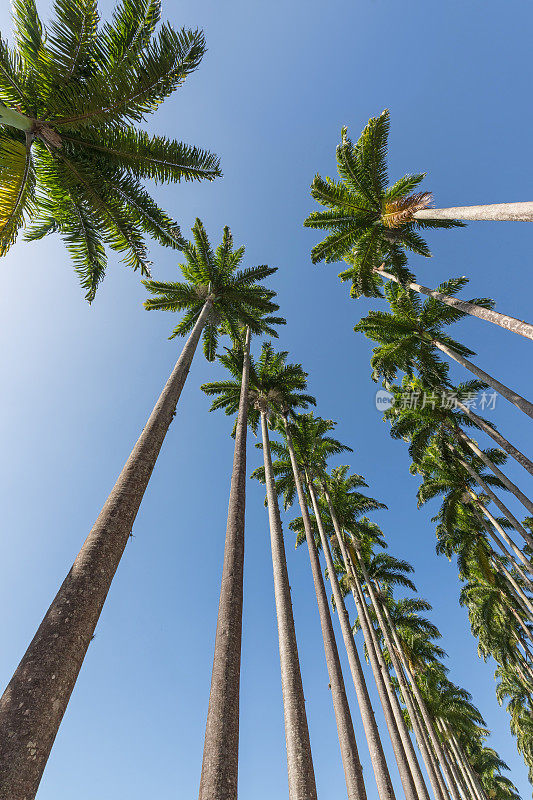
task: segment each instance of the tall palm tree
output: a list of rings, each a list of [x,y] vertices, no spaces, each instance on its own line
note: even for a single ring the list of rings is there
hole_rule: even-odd
[[[411,290],[390,282],[385,288],[385,295],[390,305],[390,312],[372,311],[355,326],[353,330],[362,332],[368,337],[378,342],[371,361],[374,379],[381,375],[386,381],[393,381],[399,369],[411,377],[417,369],[422,381],[433,388],[440,388],[442,384],[442,367],[436,355],[437,349],[470,371],[482,382],[489,385],[526,414],[533,418],[533,404],[468,360],[465,356],[474,355],[474,351],[450,337],[443,331],[443,327],[464,317],[464,313],[458,309],[443,305],[430,296],[422,305]],[[445,282],[440,288],[450,294],[457,290],[458,279]]]
[[[129,537],[141,502],[172,419],[200,337],[204,336],[204,350],[208,360],[213,360],[219,326],[238,336],[240,327],[247,325],[253,333],[272,332],[271,325],[278,319],[267,315],[279,308],[273,301],[275,293],[259,283],[276,270],[265,266],[238,269],[245,253],[242,247],[234,252],[231,232],[225,227],[221,245],[213,252],[201,221],[197,220],[193,229],[193,242],[184,247],[185,264],[181,268],[186,282],[166,283],[146,282],[147,288],[157,296],[146,302],[147,308],[186,312],[171,337],[189,335],[181,354],[147,422],[94,525],[0,701],[0,783],[12,800],[32,799],[35,795],[52,746],[112,581]]]
[[[290,800],[316,800],[316,787],[301,675],[281,520],[274,484],[268,427],[269,416],[283,408],[289,410],[315,403],[314,398],[304,393],[306,386],[306,374],[299,364],[286,364],[288,352],[274,352],[271,343],[264,343],[258,363],[250,359],[247,391],[244,400],[241,389],[243,372],[242,359],[235,350],[221,356],[220,361],[229,371],[231,379],[205,384],[202,388],[209,395],[215,397],[211,410],[223,408],[231,416],[242,403],[246,403],[248,422],[254,431],[261,425],[269,517],[284,710]],[[219,769],[220,776],[216,784],[202,781],[200,799],[234,800],[237,794],[237,761],[235,747],[228,753],[227,740],[222,742],[224,762]],[[232,721],[231,737],[238,736],[238,703]],[[206,734],[206,747],[204,753],[204,768],[212,769]],[[216,635],[224,622],[220,618]]]
[[[106,245],[121,254],[125,263],[149,277],[149,264],[145,240],[147,234],[165,245],[179,249],[184,243],[177,224],[159,207],[144,187],[144,181],[212,180],[221,174],[218,158],[207,151],[138,129],[138,125],[184,82],[185,78],[199,66],[206,48],[202,31],[185,29],[174,30],[167,22],[156,31],[161,15],[161,0],[122,0],[109,23],[100,24],[96,0],[54,1],[52,20],[46,27],[41,23],[34,0],[14,0],[14,47],[0,37],[0,168],[3,176],[0,191],[0,256],[8,252],[24,222],[31,220],[25,238],[33,241],[55,231],[62,236],[89,301],[93,300],[106,268]]]

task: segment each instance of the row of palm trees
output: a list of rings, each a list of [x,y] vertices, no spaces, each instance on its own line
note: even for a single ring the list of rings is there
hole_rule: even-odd
[[[351,297],[378,297],[387,300],[388,311],[371,310],[353,329],[376,342],[371,359],[373,380],[380,380],[389,394],[390,407],[385,412],[393,437],[408,441],[412,472],[423,477],[418,492],[419,506],[439,496],[443,501],[437,517],[437,551],[457,558],[459,575],[464,584],[460,600],[468,609],[472,630],[479,640],[479,653],[485,659],[491,656],[497,661],[498,699],[508,701],[512,729],[533,781],[533,676],[531,644],[533,633],[533,574],[532,501],[501,469],[510,456],[533,475],[533,461],[472,408],[472,398],[479,397],[483,409],[488,403],[489,386],[529,416],[533,416],[533,404],[468,359],[475,352],[447,334],[447,327],[470,314],[532,340],[533,325],[495,311],[492,299],[478,297],[467,302],[455,296],[468,282],[466,277],[448,280],[434,290],[418,284],[408,265],[407,250],[426,256],[431,254],[417,231],[428,226],[430,210],[420,211],[429,201],[427,194],[409,194],[421,181],[424,175],[406,176],[389,189],[386,185],[386,146],[390,120],[386,112],[370,122],[354,145],[344,132],[336,153],[340,182],[315,177],[310,193],[330,210],[312,213],[304,223],[310,227],[330,229],[330,235],[312,250],[313,261],[344,259],[349,267],[338,276],[351,283]],[[472,373],[474,378],[455,387],[449,378],[449,364],[442,360],[442,354]],[[530,515],[520,521],[500,496],[499,491],[511,492]],[[474,438],[482,431],[498,446],[485,448]],[[361,211],[373,202],[376,206],[372,220]],[[445,217],[438,215],[433,227],[441,227]]]

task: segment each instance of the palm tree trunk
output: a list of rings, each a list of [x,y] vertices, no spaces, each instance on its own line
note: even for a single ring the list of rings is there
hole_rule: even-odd
[[[310,521],[309,514],[297,463],[289,426],[285,423],[286,437],[300,506],[304,524],[322,632],[325,654],[341,752],[349,800],[367,800],[361,764],[359,758],[352,719],[346,695],[345,687],[330,612],[318,555]]]
[[[389,633],[373,583],[370,578],[357,544],[354,542],[354,548],[378,622],[381,632],[395,671],[418,745],[423,758],[434,795],[437,800],[442,796],[437,776],[433,769],[424,732],[401,665],[390,637]],[[419,779],[423,782],[421,773]]]
[[[493,439],[496,443],[500,447],[511,456],[533,476],[533,462],[506,439],[487,422],[472,411],[459,400],[456,400],[456,406],[465,414],[482,430]]]
[[[208,299],[156,404],[116,483],[64,582],[58,592],[0,701],[0,785],[6,799],[13,800],[33,800],[54,741],[112,581],[129,537],[133,524],[183,388],[198,341],[211,309],[212,301]]]
[[[322,546],[326,561],[327,569],[349,662],[370,754],[380,800],[394,800],[395,796],[372,706],[354,639],[353,633],[335,569],[327,537],[325,532],[317,502],[313,484],[309,482],[308,486]]]
[[[450,296],[416,283],[409,281],[406,285],[411,289],[419,293],[433,298],[438,300],[442,303],[468,314],[497,325],[503,328],[533,340],[533,325],[515,318],[454,297]],[[373,268],[375,273],[395,282],[398,284],[403,285],[401,281],[393,275],[380,268]]]
[[[428,208],[416,211],[413,215],[414,219],[431,220],[439,219],[448,220],[489,221],[533,221],[533,202],[518,202],[468,206],[444,208],[440,209]]]
[[[510,594],[514,596],[517,601],[524,611],[530,622],[533,623],[533,606],[521,588],[498,557],[494,552],[491,558],[491,562],[496,571],[500,573],[507,581],[510,585]],[[484,524],[487,529],[489,524]]]
[[[479,474],[465,461],[460,456],[457,450],[451,446],[459,462],[463,467],[472,477],[506,517],[518,533],[522,536],[529,546],[533,548],[533,539],[512,513],[501,501]],[[526,560],[526,565],[531,569],[531,565]]]
[[[533,404],[509,388],[465,358],[454,350],[438,340],[432,340],[435,347],[473,373],[480,380],[489,385],[527,415],[533,418]]]
[[[459,742],[456,738],[454,734],[449,731],[448,724],[443,721],[442,726],[444,731],[448,738],[451,747],[456,757],[458,764],[463,767],[463,773],[474,796],[479,800],[486,800],[486,796],[478,777],[467,758]]]
[[[268,503],[278,633],[284,710],[289,789],[289,800],[316,800],[317,796],[304,696],[299,660],[283,534],[273,471],[266,413],[261,410],[261,423],[266,486]]]
[[[412,689],[434,750],[443,771],[454,800],[460,800],[457,794],[454,790],[453,781],[453,777],[450,773],[441,747],[441,743],[435,731],[434,724],[424,699],[418,686],[415,675],[412,672],[407,661],[387,605],[383,603],[382,608],[392,634],[395,646]]]
[[[474,441],[463,432],[459,427],[457,433],[462,441],[470,448],[496,476],[503,482],[506,487],[523,505],[533,516],[533,503],[528,497],[524,495],[518,487],[507,478],[507,477],[477,445]]]
[[[378,692],[397,765],[406,800],[418,800],[418,797],[405,747],[403,743],[403,736],[409,737],[402,717],[402,735],[394,711],[393,702],[397,703],[397,698],[390,686],[390,678],[367,613],[366,605],[351,558],[349,557],[340,527],[332,505],[328,504],[338,543],[342,553],[346,571],[352,580],[352,593],[361,626],[369,660]]]
[[[250,329],[247,327],[244,351],[243,367],[231,481],[223,566],[211,683],[199,793],[199,800],[236,800],[238,787],[239,706],[242,626],[246,479],[246,453],[248,418],[248,395],[250,352]]]
[[[460,796],[460,792],[465,800],[471,800],[471,791],[466,783],[454,756],[452,753],[448,742],[443,742],[442,749],[448,770],[453,774],[454,791]]]
[[[468,487],[468,492],[473,499],[476,506],[484,515],[491,524],[486,526],[486,530],[492,539],[511,562],[527,585],[530,591],[533,590],[533,582],[527,573],[525,573],[522,567],[516,560],[518,558],[526,567],[530,571],[533,566],[509,537],[506,532],[491,513],[480,500],[477,494]],[[504,541],[510,547],[515,555],[513,556],[501,540],[500,536]],[[499,536],[495,534],[493,528],[498,532]]]

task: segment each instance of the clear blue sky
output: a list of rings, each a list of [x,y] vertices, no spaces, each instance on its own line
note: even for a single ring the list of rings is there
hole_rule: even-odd
[[[456,568],[434,554],[433,507],[416,511],[416,480],[409,476],[406,447],[392,440],[373,403],[375,388],[369,377],[370,344],[351,330],[370,303],[350,301],[334,265],[312,267],[308,253],[318,237],[301,224],[313,204],[307,190],[315,172],[334,175],[334,150],[343,124],[356,136],[370,116],[391,108],[390,168],[393,179],[408,171],[428,170],[427,184],[440,206],[531,199],[532,176],[527,144],[532,124],[530,54],[533,12],[523,0],[428,3],[424,0],[306,0],[259,2],[201,0],[167,3],[164,14],[174,24],[205,28],[209,51],[200,69],[151,121],[152,130],[215,150],[221,157],[225,177],[214,184],[157,189],[157,195],[187,231],[200,214],[213,238],[229,223],[237,243],[247,245],[247,262],[279,266],[273,284],[288,322],[279,343],[310,372],[310,389],[318,398],[320,415],[339,420],[338,435],[356,451],[349,461],[391,511],[379,517],[393,553],[414,563],[419,591],[433,603],[454,680],[470,690],[493,732],[491,743],[511,767],[511,776],[525,797],[530,795],[526,772],[494,693],[493,665],[479,661],[464,610],[459,608]],[[166,314],[148,314],[140,306],[146,294],[137,276],[113,260],[93,307],[87,306],[59,239],[32,245],[18,244],[2,264],[1,432],[0,503],[2,510],[0,605],[0,683],[7,682],[100,509],[176,358],[181,343],[165,340],[174,321]],[[198,788],[212,659],[233,444],[225,415],[213,415],[198,386],[221,373],[199,357],[194,365],[99,624],[41,784],[38,800],[107,800],[196,797]],[[242,685],[240,797],[258,800],[287,797],[285,749],[268,530],[262,487],[249,485]],[[478,223],[462,230],[434,232],[429,238],[435,258],[413,262],[420,280],[430,286],[450,276],[469,275],[471,296],[494,296],[501,311],[531,319],[531,227],[523,223]],[[289,531],[287,548],[311,736],[320,800],[344,798],[345,792],[313,589],[305,548],[295,553]],[[529,398],[533,395],[530,342],[471,319],[455,331],[479,353],[478,363]],[[532,453],[531,423],[502,399],[493,417],[510,439]],[[354,694],[345,669],[370,800],[376,793]],[[176,278],[176,254],[153,247],[154,275],[163,279]],[[509,472],[525,491],[533,488],[525,471],[510,466]],[[10,30],[7,2],[0,10],[0,30]],[[249,471],[259,463],[260,454],[250,446]]]

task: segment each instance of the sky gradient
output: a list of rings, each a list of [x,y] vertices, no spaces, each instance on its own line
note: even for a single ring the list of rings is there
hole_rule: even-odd
[[[418,512],[406,445],[392,440],[375,406],[369,363],[372,344],[353,332],[353,324],[380,301],[351,301],[337,278],[340,265],[312,266],[308,253],[319,236],[301,225],[313,205],[308,188],[315,173],[335,176],[334,153],[342,124],[356,137],[370,116],[391,109],[390,177],[426,170],[437,206],[531,200],[532,169],[524,154],[525,133],[532,127],[530,53],[533,9],[525,2],[349,0],[278,2],[167,2],[163,14],[174,25],[204,28],[209,50],[200,68],[149,122],[150,129],[218,152],[225,177],[212,184],[160,187],[154,192],[187,233],[199,215],[214,242],[228,223],[237,245],[246,244],[246,265],[265,263],[280,268],[271,281],[287,323],[278,344],[309,372],[309,390],[318,398],[318,414],[338,421],[337,435],[356,452],[341,460],[366,477],[371,493],[390,509],[372,517],[384,528],[392,555],[412,561],[419,593],[435,606],[431,617],[442,632],[452,679],[470,691],[493,733],[490,742],[511,767],[510,776],[526,799],[531,791],[504,712],[494,697],[493,664],[480,661],[464,609],[459,608],[456,567],[435,554],[434,504]],[[111,257],[108,274],[91,308],[87,304],[59,238],[33,244],[18,243],[3,262],[0,304],[2,390],[0,492],[2,514],[0,604],[0,683],[5,687],[108,494],[177,357],[182,343],[166,339],[176,321],[170,315],[143,311],[146,292],[137,277]],[[222,374],[199,352],[166,440],[59,733],[38,794],[39,800],[137,800],[197,796],[210,680],[233,448],[228,418],[212,413],[199,385]],[[261,486],[248,483],[241,715],[240,797],[258,800],[287,797],[286,762],[268,524]],[[474,223],[464,229],[429,233],[434,258],[411,260],[420,282],[432,286],[451,276],[466,275],[472,280],[463,296],[494,296],[498,309],[521,319],[531,318],[531,227],[523,223]],[[294,535],[284,528],[319,799],[337,800],[346,796],[312,580],[305,548],[294,551]],[[530,342],[471,318],[452,332],[479,353],[476,362],[527,398],[533,397]],[[531,455],[531,421],[501,398],[491,417],[509,439]],[[347,663],[342,657],[369,800],[378,798]],[[178,279],[179,254],[151,246],[154,278]],[[528,494],[531,478],[509,463],[508,474]],[[10,31],[9,9],[0,9],[0,31]],[[249,473],[261,462],[250,438]],[[523,510],[508,497],[508,505],[519,515]]]

